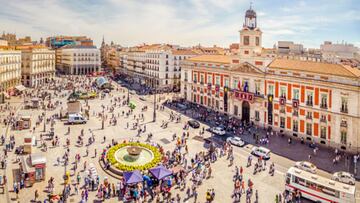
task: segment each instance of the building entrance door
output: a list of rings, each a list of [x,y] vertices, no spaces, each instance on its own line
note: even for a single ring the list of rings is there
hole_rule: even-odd
[[[243,101],[242,106],[242,121],[249,122],[250,122],[250,105],[248,101]]]

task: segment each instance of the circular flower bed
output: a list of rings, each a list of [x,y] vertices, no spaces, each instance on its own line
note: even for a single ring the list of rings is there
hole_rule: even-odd
[[[111,165],[119,170],[124,171],[142,170],[146,170],[152,168],[156,166],[160,163],[162,159],[162,155],[158,149],[158,148],[153,146],[149,144],[133,142],[128,142],[130,143],[121,143],[114,146],[109,149],[107,153],[106,157],[108,161]],[[143,165],[139,165],[131,166],[120,163],[116,160],[115,155],[116,151],[117,151],[121,148],[126,147],[129,146],[136,146],[145,148],[151,151],[154,155],[153,159],[149,162]]]

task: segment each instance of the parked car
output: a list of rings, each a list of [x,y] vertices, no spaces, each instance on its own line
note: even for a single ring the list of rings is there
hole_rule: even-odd
[[[344,183],[352,185],[355,185],[355,180],[354,175],[347,172],[341,171],[339,172],[335,172],[332,177],[333,180]]]
[[[252,154],[259,157],[263,157],[263,159],[270,159],[270,150],[264,147],[256,147],[256,146],[252,148],[251,154]]]
[[[309,162],[305,161],[300,161],[295,163],[295,167],[296,167],[302,170],[315,174],[317,169],[317,167],[313,164]]]
[[[245,145],[245,142],[239,137],[235,137],[235,136],[233,137],[229,137],[225,140],[228,142],[232,144],[233,145],[241,147]]]
[[[200,127],[200,123],[198,121],[194,120],[189,120],[188,123],[192,128],[199,128]]]
[[[225,135],[226,133],[226,131],[221,127],[213,127],[209,129],[209,131],[217,135]]]

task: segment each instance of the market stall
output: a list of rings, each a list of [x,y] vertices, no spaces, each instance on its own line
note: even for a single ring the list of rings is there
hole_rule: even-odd
[[[20,116],[16,121],[14,127],[15,130],[17,130],[30,129],[31,125],[31,117],[29,116]]]
[[[46,157],[44,156],[40,153],[33,153],[35,154],[31,154],[28,156],[21,156],[20,159],[20,168],[21,176],[24,180],[25,186],[32,186],[35,182],[39,182],[40,181],[45,180],[46,164]]]

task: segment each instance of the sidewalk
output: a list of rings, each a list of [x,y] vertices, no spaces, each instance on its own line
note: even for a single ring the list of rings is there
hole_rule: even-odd
[[[333,159],[335,156],[335,149],[331,148],[325,146],[320,144],[316,144],[319,150],[317,152],[315,156],[312,148],[310,148],[308,143],[301,144],[300,140],[295,139],[292,137],[292,142],[289,146],[288,142],[288,138],[291,137],[286,135],[282,136],[278,135],[279,136],[274,135],[269,137],[269,145],[262,145],[256,144],[251,133],[255,132],[253,128],[250,135],[247,131],[241,137],[245,142],[254,145],[259,146],[263,146],[271,150],[272,153],[282,156],[294,161],[309,161],[308,159],[309,153],[311,156],[311,162],[317,166],[318,168],[327,172],[332,173],[339,171],[347,171],[354,174],[354,168],[353,155],[342,152],[342,157],[337,164],[333,164]],[[169,108],[173,110],[184,114],[195,119],[197,119],[192,110],[188,110],[184,111],[177,108],[173,105],[165,105]],[[265,137],[266,133],[262,128],[258,128],[256,132],[260,135],[259,138]],[[214,125],[213,121],[208,122],[200,121],[210,126]],[[355,177],[358,181],[360,179],[360,175],[358,171],[356,175],[355,173]],[[233,135],[232,133],[228,133],[229,135]],[[349,159],[346,162],[346,157]]]

